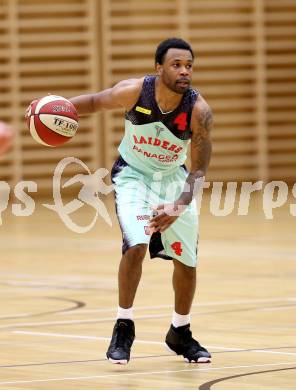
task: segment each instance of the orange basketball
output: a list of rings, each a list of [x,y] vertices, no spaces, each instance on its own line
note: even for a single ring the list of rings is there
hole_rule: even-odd
[[[69,141],[75,134],[78,128],[78,114],[73,104],[68,100],[60,96],[50,95],[33,102],[30,107],[27,117],[27,124],[33,138],[40,144],[52,147],[56,147]]]

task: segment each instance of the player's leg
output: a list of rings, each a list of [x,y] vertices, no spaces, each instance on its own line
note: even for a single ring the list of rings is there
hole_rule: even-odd
[[[147,248],[147,244],[138,244],[126,250],[122,257],[119,268],[118,277],[119,303],[116,322],[114,326],[113,332],[110,344],[106,354],[109,361],[119,364],[127,364],[130,358],[130,352],[135,336],[135,327],[133,319],[133,304],[135,296],[142,273],[142,263],[144,259]]]
[[[119,296],[119,307],[124,309],[128,309],[132,307],[139,282],[141,278],[142,272],[142,265],[146,252],[147,248],[147,244],[138,244],[128,249],[122,257],[119,268],[118,276]]]
[[[189,362],[207,363],[210,362],[211,357],[210,353],[197,342],[192,336],[190,328],[190,311],[196,288],[197,241],[197,221],[192,214],[185,212],[177,220],[173,225],[162,234],[162,241],[167,255],[174,258],[173,285],[175,296],[175,309],[173,313],[172,323],[166,337],[166,344],[171,351],[179,355],[183,355],[184,359]]]
[[[173,260],[174,264],[174,268],[172,282],[175,295],[175,311],[181,315],[187,315],[190,311],[196,288],[196,267],[190,267],[184,264],[177,260]]]
[[[135,328],[133,318],[133,313],[132,309],[135,296],[142,272],[142,264],[147,248],[147,244],[140,244],[132,247],[127,250],[122,257],[118,274],[119,298],[119,303],[117,316],[117,320],[114,327],[111,341],[107,353],[107,359],[113,363],[127,364],[130,358],[130,352],[135,336]]]
[[[193,339],[190,329],[190,311],[196,287],[196,274],[198,239],[198,218],[196,206],[193,201],[187,208],[170,227],[161,234],[158,232],[153,234],[150,241],[149,249],[151,257],[161,257],[165,259],[174,259],[173,286],[175,294],[175,308],[172,320],[172,324],[166,337],[166,344],[172,352],[182,355],[187,361],[200,362],[209,362],[211,356],[197,341]],[[179,196],[178,191],[182,190],[186,174],[184,170],[180,169],[176,174],[164,179],[163,183],[166,189],[163,203],[171,203]]]
[[[195,292],[196,284],[197,228],[193,219],[189,225],[188,221],[192,218],[185,213],[178,218],[174,224],[163,233],[156,233],[152,236],[149,248],[151,258],[160,257],[173,260],[174,264],[173,279],[173,286],[175,294],[175,306],[173,314],[172,323],[166,337],[166,344],[172,352],[179,355],[183,355],[186,361],[190,362],[209,363],[211,358],[210,353],[197,342],[192,336],[190,328],[190,311]]]
[[[148,227],[149,218],[148,211],[148,207],[145,203],[145,187],[142,192],[139,189],[139,183],[144,183],[143,178],[140,178],[137,172],[120,160],[115,170],[114,168],[112,178],[115,185],[116,199],[116,209],[118,218],[123,236],[122,257],[119,268],[118,275],[119,303],[116,323],[114,327],[111,341],[107,353],[107,358],[113,363],[127,364],[130,358],[130,350],[135,337],[135,328],[133,318],[133,304],[135,296],[142,273],[142,263],[144,259],[149,240]]]
[[[173,314],[172,323],[166,337],[166,343],[169,349],[174,353],[179,355],[183,355],[184,359],[189,362],[207,363],[211,361],[211,354],[192,337],[192,333],[190,329],[190,311],[196,287],[196,268],[187,265],[178,260],[174,260],[173,285],[175,296],[175,309]]]

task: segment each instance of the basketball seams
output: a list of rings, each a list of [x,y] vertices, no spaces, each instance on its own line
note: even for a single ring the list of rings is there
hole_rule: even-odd
[[[27,120],[27,124],[34,140],[43,145],[53,147],[61,145],[69,141],[76,133],[78,126],[78,115],[74,105],[68,100],[62,97],[55,95],[50,95],[36,101],[31,105]]]
[[[43,145],[48,146],[52,146],[44,142],[37,132],[35,125],[34,115],[33,114],[30,118],[30,127],[29,125],[31,135],[34,139],[37,142]]]
[[[58,144],[64,143],[72,139],[68,137],[64,137],[64,136],[57,133],[52,130],[40,120],[39,115],[34,116],[34,126],[38,128],[38,130],[37,134],[46,145],[54,147],[60,145]]]

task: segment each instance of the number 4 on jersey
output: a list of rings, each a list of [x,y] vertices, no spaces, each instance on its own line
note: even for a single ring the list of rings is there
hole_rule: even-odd
[[[182,112],[175,118],[174,123],[175,124],[177,125],[177,129],[180,131],[185,131],[187,126],[187,114],[186,112]]]
[[[181,242],[173,242],[175,243],[171,244],[171,247],[174,251],[176,255],[181,256],[183,250],[182,249]]]

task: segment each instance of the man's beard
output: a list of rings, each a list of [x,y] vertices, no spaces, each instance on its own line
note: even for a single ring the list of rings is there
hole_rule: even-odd
[[[176,82],[171,82],[170,80],[165,77],[163,79],[164,84],[172,91],[178,94],[182,94],[182,95],[188,91],[190,87],[190,81],[186,79],[186,83],[182,84],[183,83],[179,80],[174,81]]]

